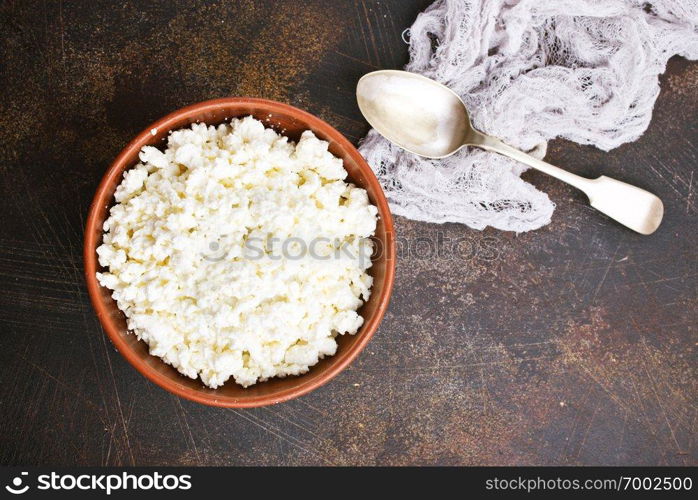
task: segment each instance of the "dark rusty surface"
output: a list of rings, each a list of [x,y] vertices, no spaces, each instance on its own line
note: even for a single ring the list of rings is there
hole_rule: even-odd
[[[479,232],[454,224],[438,226],[397,218],[396,226],[403,245],[393,300],[387,317],[368,348],[352,366],[323,388],[290,403],[247,411],[208,408],[171,396],[136,373],[109,344],[91,310],[82,279],[81,245],[83,223],[92,194],[107,165],[129,139],[151,121],[178,107],[208,98],[244,94],[283,100],[320,115],[356,142],[367,130],[352,97],[356,79],[370,69],[400,67],[408,56],[399,35],[429,0],[173,2],[45,2],[4,0],[0,9],[0,89],[1,173],[0,298],[0,464],[696,464],[697,245],[695,175],[698,152],[698,64],[672,59],[649,130],[640,140],[608,153],[560,141],[553,144],[547,159],[586,176],[607,174],[652,190],[664,199],[667,214],[663,226],[651,238],[633,234],[591,210],[577,191],[535,173],[525,174],[559,205],[550,226],[519,236],[490,230]],[[446,239],[464,238],[456,254],[427,244]]]

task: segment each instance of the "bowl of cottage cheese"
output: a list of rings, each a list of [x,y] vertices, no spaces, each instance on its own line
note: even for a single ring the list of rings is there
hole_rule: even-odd
[[[327,382],[355,358],[375,332],[389,303],[395,267],[394,231],[387,202],[373,172],[350,142],[324,121],[292,106],[263,99],[226,98],[201,103],[176,111],[146,128],[116,158],[101,182],[89,212],[85,233],[84,262],[89,295],[103,328],[119,352],[142,374],[171,393],[206,404],[229,407],[252,407],[276,403],[300,396]]]

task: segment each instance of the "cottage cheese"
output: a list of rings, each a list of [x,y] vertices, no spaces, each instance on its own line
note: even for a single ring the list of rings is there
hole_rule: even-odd
[[[328,144],[306,131],[296,145],[250,116],[216,127],[197,124],[170,134],[165,152],[145,146],[140,153],[141,163],[126,172],[114,195],[116,201],[104,226],[103,244],[96,250],[105,272],[96,274],[127,317],[129,329],[148,344],[151,352],[191,378],[199,377],[208,387],[217,388],[232,376],[239,385],[248,386],[271,377],[301,374],[337,349],[336,335],[356,333],[364,320],[356,311],[369,296],[373,279],[367,274],[377,213],[364,190],[344,181],[347,175],[341,160],[328,152]]]

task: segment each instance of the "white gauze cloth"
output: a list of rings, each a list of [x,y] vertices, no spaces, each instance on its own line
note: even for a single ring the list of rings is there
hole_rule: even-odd
[[[668,59],[676,54],[698,60],[698,0],[655,0],[648,2],[633,0],[438,0],[419,16],[409,31],[410,62],[404,69],[430,77],[452,88],[466,103],[474,126],[542,159],[548,140],[559,137],[609,150],[639,137],[647,128],[659,89],[658,75],[664,71]],[[549,222],[555,206],[547,196],[519,178],[525,165],[476,148],[465,148],[451,158],[431,161],[403,151],[372,130],[359,148],[380,179],[395,214],[428,222],[459,222],[480,230],[488,226],[519,232],[536,229]]]

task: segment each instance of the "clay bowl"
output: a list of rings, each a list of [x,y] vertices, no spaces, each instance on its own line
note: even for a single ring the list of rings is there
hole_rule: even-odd
[[[327,123],[308,113],[286,104],[255,98],[225,98],[199,103],[176,111],[157,121],[136,136],[115,159],[99,185],[87,218],[84,245],[84,258],[87,286],[92,303],[103,328],[116,348],[139,372],[164,389],[182,397],[205,404],[224,407],[254,407],[277,403],[303,395],[328,382],[350,363],[362,350],[375,332],[387,308],[393,284],[395,265],[395,246],[393,225],[387,202],[378,181],[361,155],[345,137]],[[95,249],[101,244],[103,223],[114,200],[113,195],[124,171],[138,163],[138,153],[144,145],[163,147],[169,132],[199,122],[215,125],[233,117],[253,115],[296,142],[304,130],[311,130],[320,138],[330,143],[330,151],[343,160],[351,182],[367,190],[371,202],[378,207],[380,217],[376,233],[377,251],[370,272],[374,279],[371,298],[359,311],[365,321],[358,334],[339,336],[337,354],[322,360],[304,375],[272,379],[244,389],[231,380],[215,390],[206,387],[200,381],[182,375],[159,358],[149,354],[147,345],[127,330],[125,317],[111,297],[109,290],[100,286],[94,274],[100,270]]]

